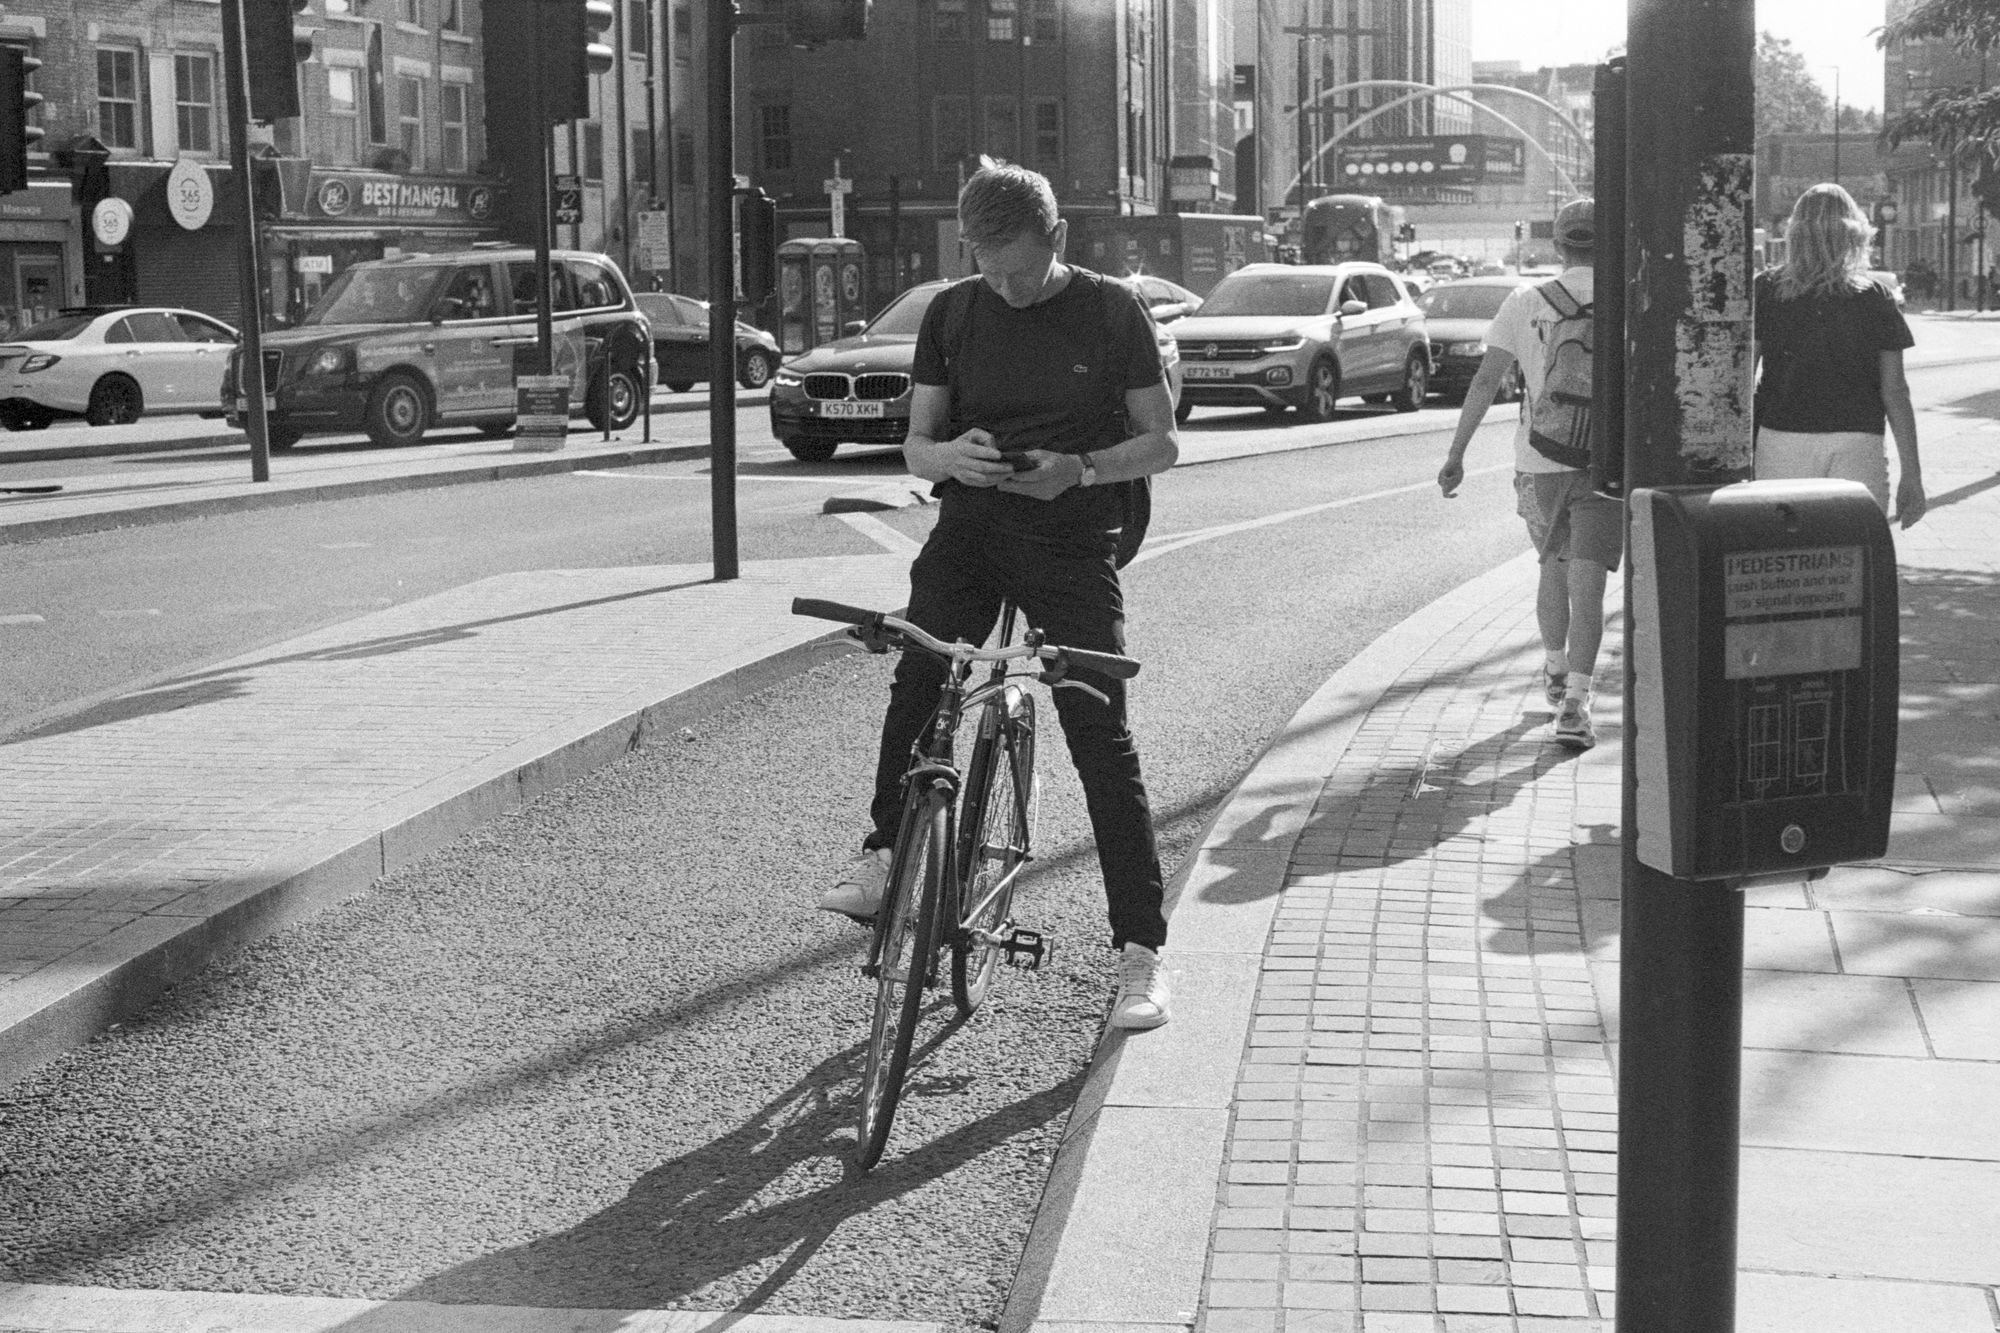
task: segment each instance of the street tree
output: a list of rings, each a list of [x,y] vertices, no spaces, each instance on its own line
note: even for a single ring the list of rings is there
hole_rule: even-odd
[[[1938,150],[1973,163],[1983,159],[1989,170],[2000,145],[2000,88],[1963,84],[1930,90],[1921,104],[1890,120],[1883,134],[1891,148],[1910,140],[1927,140]],[[1922,0],[1883,28],[1877,42],[1884,47],[1917,42],[1941,42],[1964,52],[1985,55],[2000,47],[2000,0]]]
[[[1755,132],[1759,138],[1775,132],[1811,132],[1828,128],[1829,98],[1810,73],[1805,58],[1786,40],[1764,31],[1758,37],[1756,57]]]

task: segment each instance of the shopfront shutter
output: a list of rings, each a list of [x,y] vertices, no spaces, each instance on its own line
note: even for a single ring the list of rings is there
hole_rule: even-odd
[[[234,229],[207,227],[191,232],[179,228],[150,230],[134,235],[137,299],[140,304],[182,307],[201,311],[240,328],[242,321]]]

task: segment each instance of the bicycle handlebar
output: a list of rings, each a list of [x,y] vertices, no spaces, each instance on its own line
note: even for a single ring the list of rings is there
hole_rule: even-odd
[[[1117,679],[1131,679],[1139,673],[1142,664],[1129,657],[1083,649],[1044,644],[1037,646],[1019,644],[997,649],[981,649],[943,642],[902,618],[821,599],[795,598],[792,604],[793,614],[875,629],[891,630],[911,643],[939,655],[980,662],[999,662],[1033,657],[1089,670]]]

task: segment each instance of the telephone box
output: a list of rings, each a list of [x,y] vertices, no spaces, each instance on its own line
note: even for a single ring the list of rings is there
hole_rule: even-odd
[[[1899,698],[1897,569],[1887,521],[1867,489],[1851,481],[1773,480],[1710,488],[1639,488],[1630,493],[1631,587],[1637,855],[1641,862],[1679,879],[1706,880],[1802,871],[1881,856],[1888,846]]]
[[[844,336],[848,323],[865,318],[863,289],[864,255],[860,242],[847,238],[794,238],[778,246],[779,290],[779,336],[782,352],[788,357]]]

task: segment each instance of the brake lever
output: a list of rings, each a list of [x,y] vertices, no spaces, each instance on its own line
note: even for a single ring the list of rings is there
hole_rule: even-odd
[[[1069,688],[1079,689],[1096,698],[1099,702],[1109,706],[1110,702],[1108,696],[1094,687],[1081,681],[1063,679],[1051,683],[1050,689]]]
[[[887,653],[891,647],[890,638],[892,632],[880,624],[851,626],[847,632],[849,637],[861,644],[867,652],[879,655]]]

